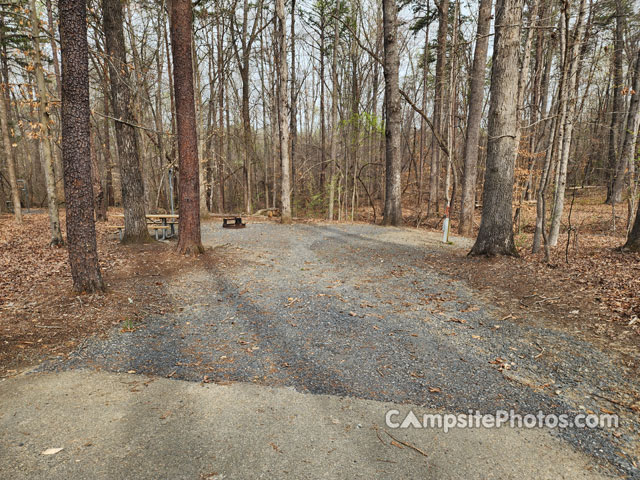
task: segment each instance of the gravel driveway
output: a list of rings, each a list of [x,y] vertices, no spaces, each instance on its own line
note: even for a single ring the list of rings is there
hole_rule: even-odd
[[[484,413],[513,409],[518,413],[569,413],[613,411],[621,415],[621,429],[570,429],[552,432],[622,476],[640,478],[636,464],[639,431],[637,413],[603,400],[621,392],[639,392],[637,379],[629,378],[607,354],[561,330],[545,328],[534,318],[511,320],[485,296],[425,265],[425,255],[437,255],[441,248],[458,248],[464,241],[456,238],[454,247],[440,244],[436,235],[405,229],[385,228],[368,225],[303,224],[283,226],[272,223],[250,223],[244,230],[223,230],[216,224],[206,223],[202,236],[216,262],[191,276],[179,276],[168,284],[166,293],[180,310],[177,314],[155,315],[130,333],[115,329],[108,339],[92,339],[63,363],[51,363],[41,368],[48,370],[94,367],[115,372],[133,372],[199,382],[247,382],[261,385],[293,387],[296,391],[420,405],[426,408],[458,413],[478,410]]]

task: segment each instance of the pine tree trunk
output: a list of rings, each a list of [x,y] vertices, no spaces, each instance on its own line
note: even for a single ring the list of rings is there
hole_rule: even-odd
[[[39,99],[38,112],[38,118],[40,125],[40,140],[42,147],[42,166],[44,171],[51,236],[50,244],[53,246],[60,246],[64,244],[60,226],[58,206],[55,188],[55,180],[54,163],[51,145],[51,133],[49,127],[49,96],[46,87],[41,58],[39,37],[40,33],[39,22],[39,17],[36,8],[35,0],[30,0],[33,45],[34,49],[35,71],[36,81]]]
[[[94,218],[90,156],[90,116],[86,0],[60,0],[59,5],[61,48],[62,56],[62,155],[63,159],[66,212],[67,243],[74,290],[78,293],[100,291],[104,289],[98,259]]]
[[[179,234],[178,251],[183,254],[196,255],[203,252],[201,241],[199,198],[199,173],[193,76],[192,47],[192,9],[191,0],[170,0],[170,25],[174,80],[179,162]]]
[[[401,193],[401,150],[400,143],[401,113],[399,87],[399,49],[397,35],[397,5],[395,0],[383,0],[384,59],[383,63],[385,82],[385,103],[386,111],[385,134],[386,175],[385,192],[385,203],[383,224],[397,226],[402,224]]]
[[[517,122],[518,62],[523,0],[497,0],[495,20],[496,30],[491,81],[488,133],[487,161],[484,188],[484,201],[481,224],[477,239],[470,253],[472,255],[508,255],[517,256],[513,235],[512,205],[514,172],[514,157]]]
[[[103,18],[103,26],[105,34],[105,42],[111,87],[111,102],[113,114],[115,118],[115,128],[120,170],[120,177],[125,226],[122,243],[143,243],[152,240],[148,232],[145,214],[145,200],[143,179],[140,165],[137,133],[134,126],[133,103],[130,90],[131,78],[127,61],[123,25],[123,9],[121,0],[102,0]]]
[[[288,71],[286,49],[287,51],[286,32],[286,22],[284,0],[276,0],[276,23],[275,27],[278,68],[278,113],[280,146],[281,168],[281,202],[282,206],[281,217],[282,223],[290,223],[292,215],[291,210],[290,160],[289,151],[289,111],[287,85],[288,85]]]
[[[459,233],[465,236],[471,236],[473,232],[473,217],[475,205],[480,126],[484,94],[485,77],[488,48],[489,34],[491,23],[492,0],[481,0],[478,12],[478,23],[476,41],[471,77],[468,118],[464,158],[464,167]]]

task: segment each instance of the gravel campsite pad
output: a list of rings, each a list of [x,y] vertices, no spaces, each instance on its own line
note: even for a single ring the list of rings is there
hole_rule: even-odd
[[[607,354],[584,341],[558,329],[543,328],[535,318],[511,319],[485,296],[427,266],[424,258],[446,248],[466,246],[457,238],[453,246],[441,244],[436,235],[407,229],[384,228],[368,225],[338,225],[251,223],[245,229],[229,231],[211,223],[204,226],[203,237],[214,261],[193,274],[178,276],[166,284],[166,292],[177,312],[151,316],[142,323],[118,326],[107,338],[91,339],[66,359],[44,365],[43,370],[89,368],[151,375],[208,383],[248,382],[260,385],[294,387],[297,391],[412,404],[454,413],[483,412],[514,409],[518,414],[613,412],[621,416],[619,429],[569,429],[552,432],[621,474],[632,477],[640,474],[636,467],[639,427],[637,405],[638,380],[625,373]]]

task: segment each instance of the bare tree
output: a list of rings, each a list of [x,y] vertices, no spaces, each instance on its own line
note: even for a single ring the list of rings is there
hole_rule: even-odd
[[[119,158],[122,198],[124,210],[124,234],[122,239],[123,243],[143,243],[151,240],[148,232],[145,213],[144,187],[139,158],[138,140],[132,108],[131,83],[131,77],[127,60],[123,26],[123,9],[121,0],[102,0],[102,7],[105,42],[111,87],[111,104],[115,120],[116,140]]]
[[[291,194],[290,173],[289,140],[290,136],[288,91],[287,87],[288,83],[288,71],[286,49],[287,51],[286,32],[286,22],[284,0],[276,0],[275,37],[275,44],[278,69],[277,75],[278,79],[277,87],[278,109],[279,132],[281,165],[281,177],[282,181],[281,190],[281,198],[282,210],[281,219],[282,223],[291,223]]]
[[[616,191],[616,183],[615,179],[620,161],[619,146],[621,131],[621,127],[624,120],[624,99],[622,94],[623,82],[623,61],[624,37],[623,32],[624,28],[623,24],[625,20],[624,15],[623,0],[615,0],[615,23],[613,53],[613,83],[612,87],[613,95],[610,129],[609,134],[608,159],[608,169],[609,179],[607,193],[606,203],[619,203],[621,199],[622,188],[620,183]]]
[[[491,21],[492,0],[480,0],[478,12],[478,23],[471,80],[469,99],[469,107],[464,155],[464,166],[459,231],[461,235],[470,236],[473,231],[473,215],[475,206],[480,125],[482,116],[482,107],[484,95],[484,88],[489,36]]]
[[[59,5],[62,71],[62,154],[64,169],[64,184],[65,188],[67,241],[74,291],[88,293],[104,289],[98,261],[94,215],[90,152],[90,118],[86,0],[60,0]]]
[[[480,229],[470,255],[518,255],[514,242],[513,233],[512,206],[514,171],[514,158],[517,123],[518,64],[523,0],[497,0],[495,22],[496,27],[490,93],[487,158],[487,162],[483,198],[483,208]]]
[[[559,158],[549,239],[549,244],[552,248],[557,244],[564,205],[564,201],[567,178],[567,172],[574,125],[576,118],[578,64],[580,59],[579,52],[585,31],[585,8],[586,0],[581,0],[573,36],[573,43],[570,49],[567,43],[565,50],[562,72],[563,78],[563,88],[560,94],[561,119],[562,123],[559,138],[560,158]],[[564,2],[561,22],[565,22],[564,29],[568,33],[570,15],[568,3]]]
[[[60,246],[64,244],[60,226],[58,206],[55,188],[55,182],[54,161],[53,157],[49,124],[49,96],[45,82],[40,49],[40,31],[39,18],[36,6],[35,0],[30,0],[32,36],[34,51],[35,74],[39,101],[38,107],[39,137],[42,149],[42,166],[44,171],[51,237],[50,245],[55,246]]]
[[[14,214],[14,218],[17,223],[22,223],[22,212],[20,196],[17,180],[14,154],[9,123],[10,87],[8,81],[8,74],[3,72],[2,79],[0,83],[1,90],[0,95],[0,127],[2,130],[2,138],[5,157],[8,173]],[[4,28],[4,19],[0,18],[0,41],[4,42],[2,31]],[[6,63],[6,50],[4,47],[0,52],[3,57],[2,62],[4,66]]]
[[[435,94],[433,110],[433,129],[435,135],[441,135],[442,131],[443,117],[443,106],[446,95],[446,59],[447,43],[449,0],[440,0],[439,2],[435,2],[438,9],[437,55],[436,64]],[[432,151],[430,171],[430,181],[427,216],[437,213],[439,208],[438,197],[440,177],[440,159],[441,149],[439,145],[433,147]]]
[[[384,57],[383,63],[385,82],[385,105],[386,111],[385,134],[386,174],[385,203],[383,224],[396,226],[402,224],[401,193],[401,156],[400,142],[401,114],[399,84],[399,50],[397,34],[397,7],[396,0],[383,0]]]

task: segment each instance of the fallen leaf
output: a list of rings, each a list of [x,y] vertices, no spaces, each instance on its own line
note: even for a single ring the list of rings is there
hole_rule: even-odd
[[[53,455],[58,453],[63,450],[63,447],[58,447],[60,448],[49,448],[42,452],[42,455]]]

